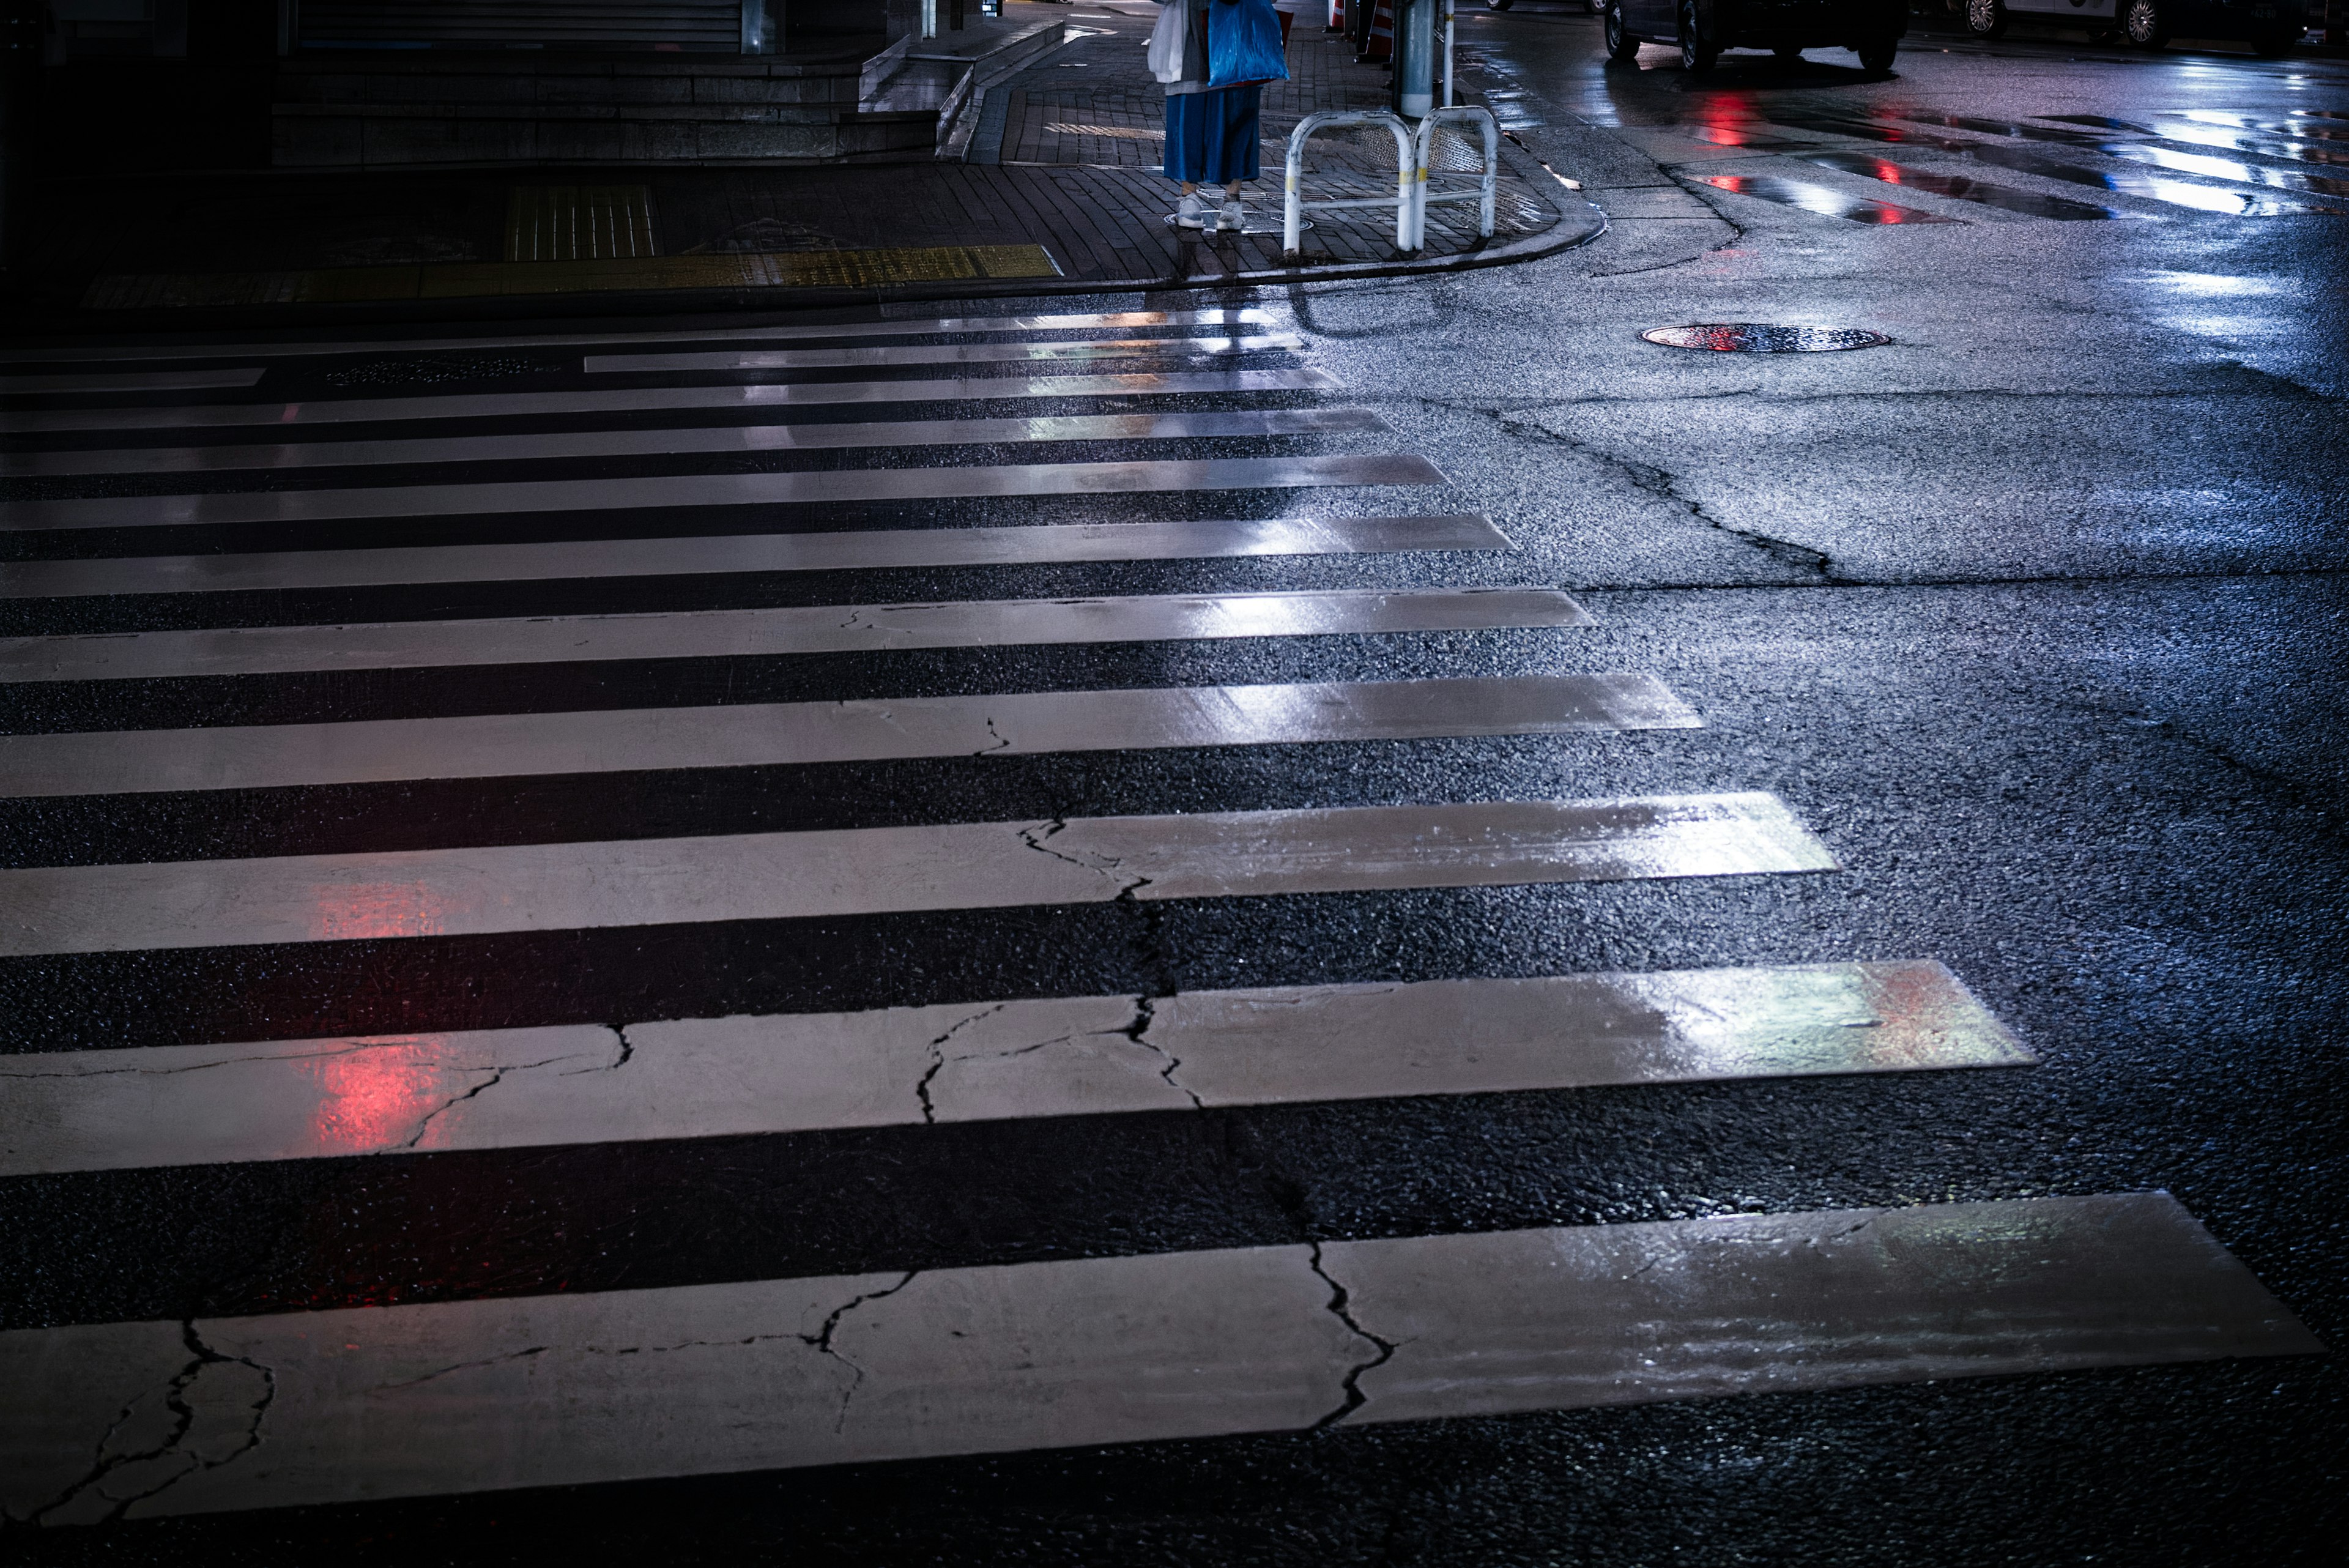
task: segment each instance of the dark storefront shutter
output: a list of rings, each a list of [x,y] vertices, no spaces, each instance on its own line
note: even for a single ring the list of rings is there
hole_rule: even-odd
[[[735,53],[743,46],[742,0],[300,0],[295,29],[301,49],[491,48],[511,47],[657,49]]]

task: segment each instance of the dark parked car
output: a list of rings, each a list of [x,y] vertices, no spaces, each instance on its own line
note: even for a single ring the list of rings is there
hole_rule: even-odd
[[[1810,47],[1844,47],[1857,53],[1863,67],[1872,72],[1889,70],[1908,25],[1908,0],[1609,0],[1605,13],[1606,41],[1611,59],[1630,59],[1641,43],[1678,44],[1685,69],[1698,73],[1711,69],[1720,50],[1732,47],[1765,48],[1788,60]]]
[[[2141,47],[2160,49],[2175,36],[2218,40],[2246,40],[2263,55],[2282,55],[2312,26],[2323,23],[2322,0],[1963,0],[1962,11],[1971,32],[1992,39],[2003,35],[2010,21],[2087,28],[2098,41],[2126,40]]]

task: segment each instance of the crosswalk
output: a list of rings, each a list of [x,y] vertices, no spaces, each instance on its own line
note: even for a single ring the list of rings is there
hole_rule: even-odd
[[[2127,120],[2100,115],[2054,114],[2013,121],[1926,111],[1871,114],[1855,106],[1787,103],[1755,109],[1713,110],[1692,134],[1716,144],[1751,149],[1760,159],[1807,163],[1878,185],[1914,191],[2024,218],[2063,222],[2107,220],[2180,210],[2249,217],[2349,214],[2349,153],[2329,145],[2325,128],[2302,118],[2268,120],[2198,109],[2145,115]],[[1700,176],[1714,188],[1838,219],[1873,224],[1966,222],[1959,214],[1909,207],[1816,182],[1758,171]],[[1971,175],[1930,161],[1939,155],[2141,201],[2144,208],[2081,201]]]
[[[185,1222],[194,1186],[151,1189],[140,1223],[194,1238],[134,1271],[86,1234],[54,1248],[60,1303],[0,1324],[0,1513],[47,1524],[1347,1425],[2317,1349],[2310,1334],[2167,1194],[2108,1195],[1339,1239],[1292,1217],[1103,1241],[978,1231],[952,1248],[833,1233],[816,1213],[681,1248],[640,1228],[532,1216],[607,1200],[595,1172],[843,1134],[988,1140],[1273,1106],[1880,1074],[2028,1071],[2034,1056],[1930,954],[1719,968],[1187,986],[1162,943],[1164,914],[1501,888],[1833,876],[1838,862],[1795,803],[1713,778],[1672,793],[1489,798],[1443,768],[1410,800],[1239,800],[1219,760],[1510,737],[1617,746],[1705,722],[1655,670],[1573,667],[1595,618],[1558,588],[1491,581],[1515,546],[1493,518],[1440,509],[1447,475],[1308,359],[1312,340],[1278,311],[1250,307],[124,351],[9,360],[0,560],[0,1171],[28,1193],[237,1170],[251,1201],[305,1216],[257,1241]],[[493,347],[540,356],[530,387],[378,397],[336,373],[352,358]],[[517,1155],[489,1181],[520,1207],[493,1247],[427,1205],[379,1257],[373,1194]],[[1077,566],[1156,574],[1073,595],[1043,573]],[[1330,650],[1394,648],[1416,668],[1364,678]],[[1319,649],[1314,675],[1247,674],[1271,648]],[[1184,577],[1222,562],[1263,573],[1246,589]],[[1408,565],[1411,587],[1329,577]]]

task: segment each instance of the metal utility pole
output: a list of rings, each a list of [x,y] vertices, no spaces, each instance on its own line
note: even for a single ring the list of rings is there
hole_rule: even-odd
[[[1394,46],[1397,52],[1394,77],[1395,110],[1405,119],[1415,120],[1424,117],[1434,105],[1433,83],[1436,46],[1435,15],[1439,0],[1401,0],[1402,9],[1397,21]]]

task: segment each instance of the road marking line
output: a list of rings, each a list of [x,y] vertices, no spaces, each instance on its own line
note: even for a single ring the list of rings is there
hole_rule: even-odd
[[[1774,794],[1744,793],[1570,801],[1521,801],[988,823],[183,862],[0,870],[0,957],[273,944],[1142,900],[1788,873],[1836,869],[1835,859]]]
[[[2323,1345],[2167,1193],[2139,1193],[1376,1240],[219,1318],[27,1329],[0,1334],[0,1377],[17,1396],[0,1406],[0,1508],[51,1524],[413,1496],[1149,1440],[1986,1376],[2321,1352]],[[157,1459],[109,1442],[129,1412],[174,1435]]]
[[[316,724],[0,736],[0,797],[295,787],[395,781],[823,763],[895,759],[1702,727],[1701,719],[1652,677],[1635,673],[1068,691],[348,722]]]
[[[1002,646],[1373,634],[1406,631],[1581,627],[1591,619],[1572,597],[1551,588],[1364,589],[853,606],[815,606],[596,616],[175,630],[0,640],[0,683],[282,673],[295,670],[369,670]]]
[[[1163,519],[1132,523],[897,529],[222,555],[0,562],[0,598],[228,591],[639,576],[1447,550],[1500,550],[1513,547],[1487,518],[1473,514],[1419,516],[1208,520]]]
[[[640,1023],[545,1028],[43,1054],[0,1058],[0,1176],[463,1149],[484,1149],[1423,1096],[1563,1090],[1594,1086],[2029,1065],[2034,1061],[1944,966],[1929,961],[1195,992],[1164,998],[1084,997]]]
[[[95,393],[166,389],[181,390],[220,388],[246,388],[257,383],[264,372],[261,368],[226,368],[214,369],[134,371],[70,374],[34,374],[0,376],[0,395],[47,393]]]
[[[1267,335],[944,345],[895,345],[831,349],[728,349],[715,351],[590,355],[582,361],[587,374],[821,369],[863,369],[913,365],[1061,361],[1163,356],[1226,355],[1304,348],[1304,339],[1293,333]]]
[[[171,408],[0,411],[0,434],[39,434],[105,430],[209,428],[497,418],[877,403],[966,401],[985,400],[1330,390],[1340,385],[1325,372],[1306,368],[1263,369],[1030,377],[994,375],[923,380],[821,381],[723,386],[429,395]]]
[[[901,446],[1280,436],[1392,430],[1384,418],[1367,409],[1313,408],[1293,410],[839,423],[834,422],[572,431],[362,441],[36,452],[0,454],[0,477],[233,472],[411,463],[488,462],[653,454],[762,452]]]
[[[471,337],[153,345],[97,348],[78,346],[0,351],[0,363],[160,362],[180,358],[305,357],[372,353],[388,357],[417,353],[631,343],[720,341],[733,344],[840,337],[1212,326],[1237,327],[1275,325],[1282,317],[1254,306],[1181,311],[1146,311],[854,321],[760,327],[523,335],[496,337]]]
[[[1213,490],[1447,483],[1443,473],[1416,454],[1379,454],[849,469],[31,501],[0,504],[0,532],[587,511]]]

